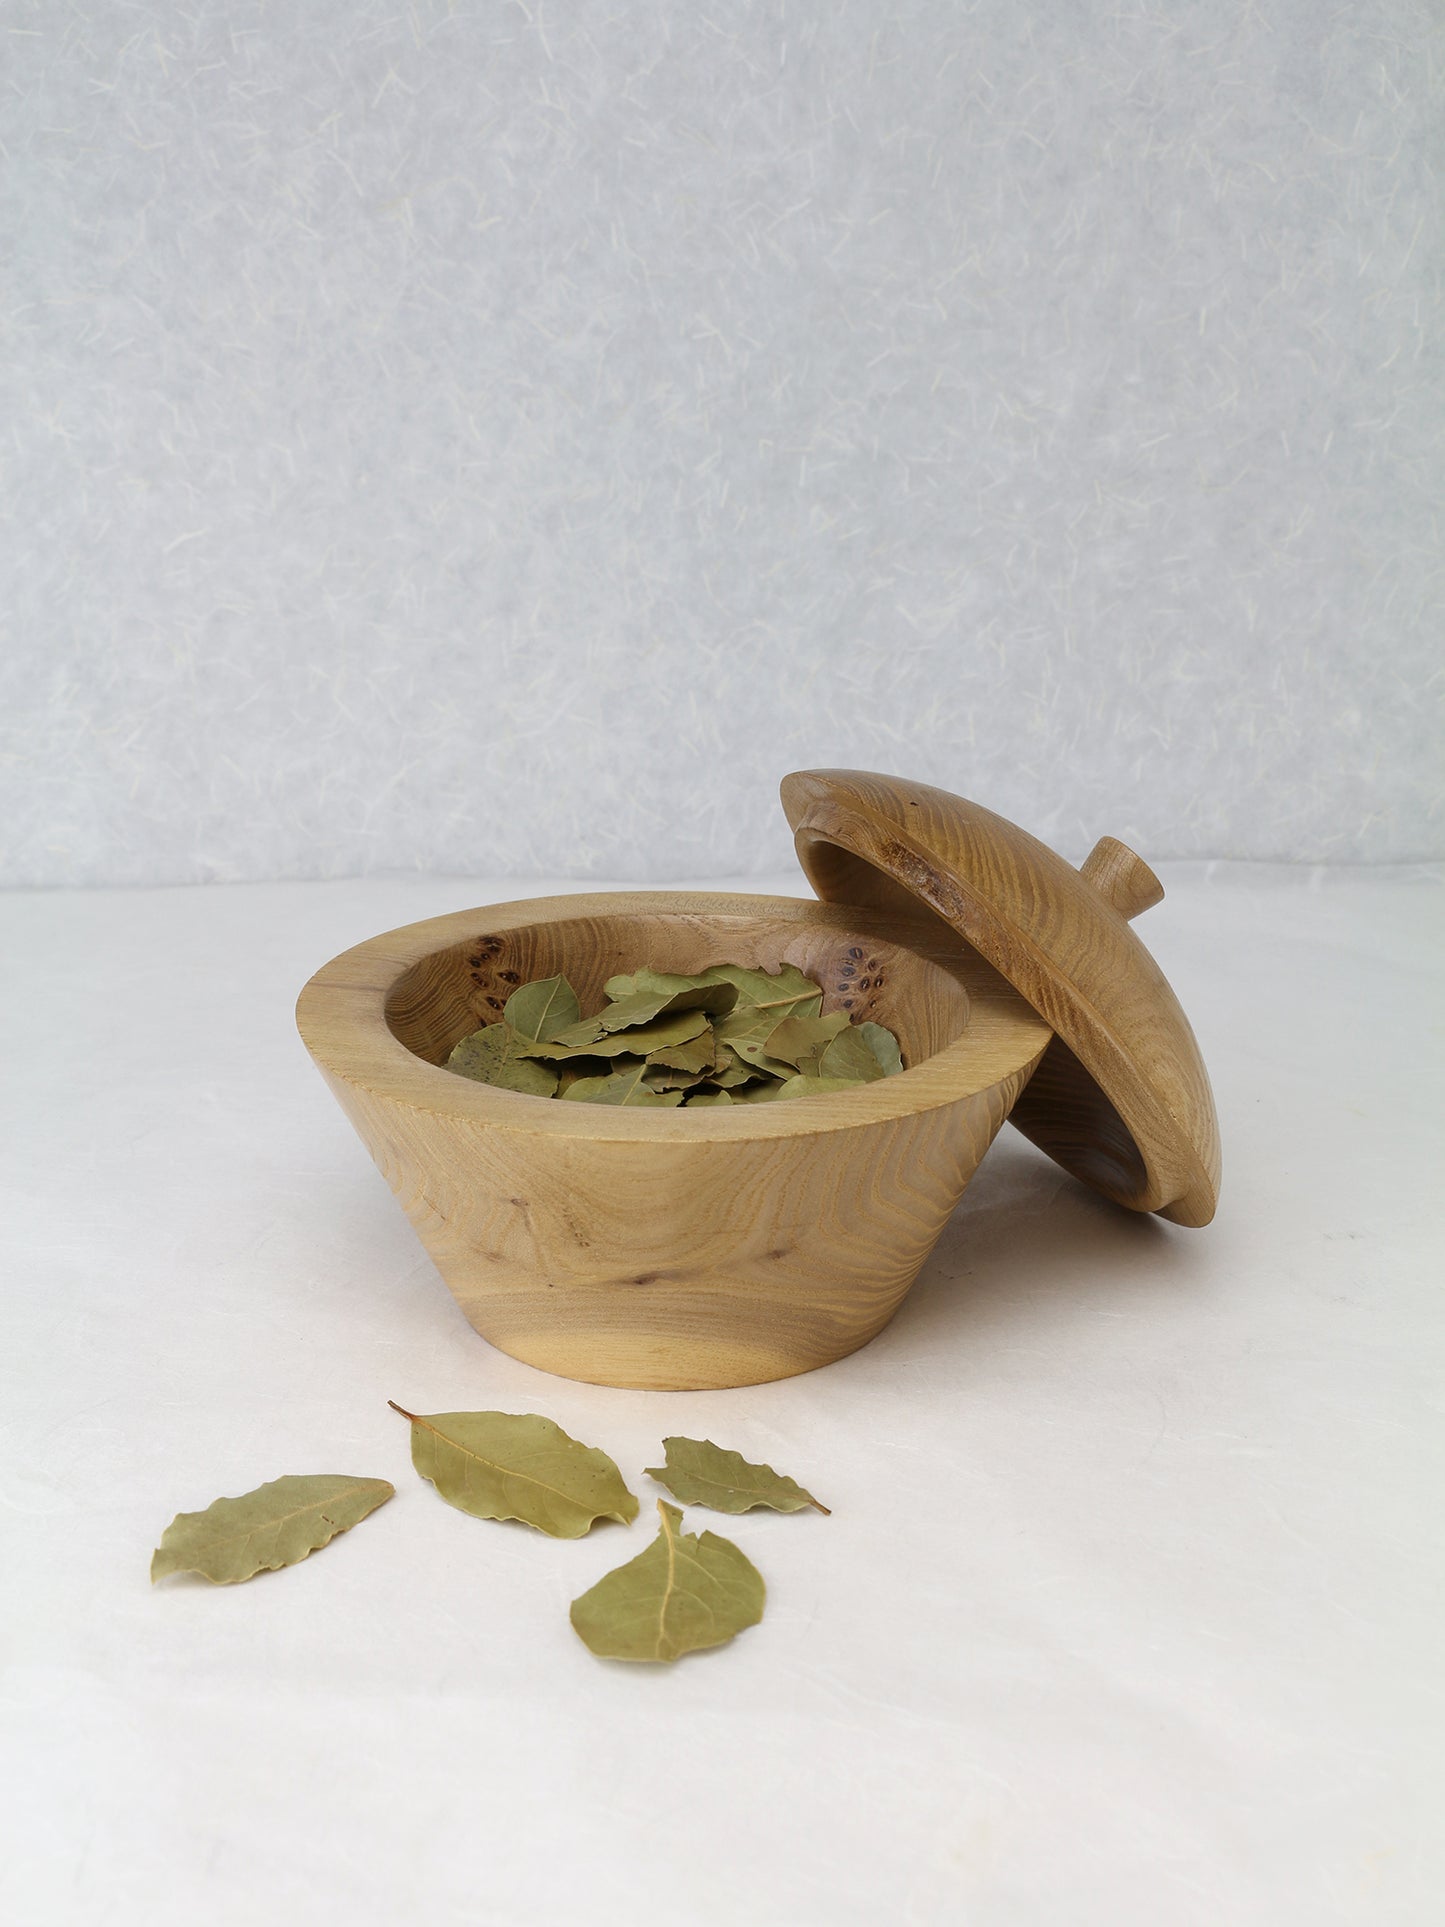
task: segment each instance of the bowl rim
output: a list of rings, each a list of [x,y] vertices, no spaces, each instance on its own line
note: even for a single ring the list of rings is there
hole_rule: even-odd
[[[732,892],[614,891],[515,900],[447,913],[384,931],[332,957],[305,984],[296,1003],[296,1021],[303,1043],[325,1074],[382,1099],[462,1122],[531,1135],[593,1142],[605,1140],[685,1143],[811,1136],[910,1117],[969,1099],[1034,1066],[1054,1035],[1045,1020],[978,955],[921,918],[916,926],[892,912],[808,899]],[[478,937],[592,916],[637,917],[680,915],[746,921],[783,918],[872,937],[916,953],[953,974],[969,994],[971,1016],[963,1036],[903,1072],[839,1093],[824,1093],[791,1103],[684,1109],[567,1104],[500,1089],[457,1075],[414,1054],[390,1029],[384,1008],[398,977],[430,955]]]

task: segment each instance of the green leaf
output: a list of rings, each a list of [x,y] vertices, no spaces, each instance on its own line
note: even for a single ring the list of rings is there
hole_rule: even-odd
[[[556,1538],[579,1538],[600,1518],[614,1518],[625,1524],[637,1517],[638,1501],[625,1486],[617,1466],[605,1453],[577,1442],[547,1417],[486,1412],[455,1412],[416,1416],[390,1401],[392,1408],[410,1421],[413,1465],[449,1503],[476,1518],[518,1520]]]
[[[679,1437],[664,1438],[665,1466],[647,1469],[647,1475],[667,1487],[684,1505],[693,1504],[736,1515],[760,1506],[783,1512],[796,1512],[810,1506],[827,1515],[830,1510],[789,1477],[776,1473],[771,1467],[747,1462],[739,1453],[718,1447],[712,1442]]]
[[[871,1082],[882,1078],[885,1073],[882,1063],[858,1029],[845,1028],[830,1041],[814,1065],[800,1065],[800,1069],[827,1078],[858,1082]]]
[[[525,984],[508,999],[503,1013],[505,1021],[527,1038],[543,1041],[550,1040],[562,1030],[580,1019],[580,1004],[568,980],[561,975]]]
[[[178,1514],[165,1531],[150,1565],[151,1582],[177,1572],[194,1572],[218,1585],[242,1582],[262,1571],[293,1565],[356,1524],[394,1495],[394,1487],[384,1480],[338,1475],[286,1476],[264,1484],[242,1497],[219,1499],[202,1512]]]
[[[792,1066],[799,1071],[817,1074],[819,1061],[824,1052],[839,1034],[848,1030],[850,1021],[846,1012],[839,1011],[825,1015],[788,1017],[770,1031],[765,1042],[767,1056]]]
[[[648,1024],[611,1034],[596,1028],[600,1019],[586,1019],[569,1027],[553,1039],[534,1043],[529,1048],[529,1056],[559,1060],[575,1055],[608,1056],[625,1054],[644,1056],[655,1050],[686,1042],[708,1031],[708,1014],[701,1010],[683,1010],[659,1016]]]
[[[726,1089],[710,1092],[691,1092],[682,1099],[686,1108],[703,1107],[731,1106],[736,1099]]]
[[[638,1557],[611,1572],[571,1604],[571,1624],[591,1651],[601,1657],[650,1662],[671,1662],[686,1653],[723,1644],[763,1618],[766,1592],[762,1576],[735,1544],[712,1533],[692,1535],[681,1532],[681,1509],[658,1501],[661,1526],[657,1539]]]
[[[627,1067],[606,1075],[578,1079],[562,1094],[566,1101],[608,1105],[643,1107],[675,1107],[682,1102],[683,1092],[680,1088],[664,1092],[655,1091],[646,1080],[646,1059],[631,1060]]]
[[[898,1041],[893,1033],[883,1026],[871,1021],[865,1021],[857,1026],[858,1033],[866,1042],[887,1075],[902,1073],[903,1067]]]
[[[454,1047],[447,1061],[447,1069],[479,1081],[524,1094],[545,1097],[553,1096],[557,1087],[557,1073],[545,1064],[533,1061],[534,1041],[516,1031],[504,1020],[473,1032]]]

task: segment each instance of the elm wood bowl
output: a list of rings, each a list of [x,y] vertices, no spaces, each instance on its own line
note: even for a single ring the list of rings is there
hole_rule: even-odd
[[[711,1389],[768,1381],[820,1367],[861,1347],[891,1319],[1052,1036],[1044,1020],[938,919],[801,900],[724,894],[635,893],[537,899],[460,912],[382,934],[331,960],[302,990],[296,1018],[303,1039],[467,1318],[493,1346],[549,1373],[622,1388]],[[514,986],[563,972],[588,1012],[601,1006],[608,976],[643,965],[690,974],[725,961],[771,970],[790,962],[824,987],[824,1008],[883,1023],[899,1036],[905,1071],[846,1092],[766,1104],[692,1110],[606,1107],[514,1094],[444,1069],[455,1042],[499,1013]]]

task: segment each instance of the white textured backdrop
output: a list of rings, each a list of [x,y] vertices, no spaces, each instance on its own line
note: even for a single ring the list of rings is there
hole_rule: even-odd
[[[1429,692],[1442,638],[1441,9],[1407,0],[1081,4],[1049,0],[500,4],[10,0],[0,8],[2,615],[0,881],[40,884],[340,874],[402,868],[669,877],[766,871],[787,860],[776,778],[819,762],[892,769],[973,794],[1078,854],[1107,829],[1151,853],[1383,860],[1440,850],[1438,725]]]

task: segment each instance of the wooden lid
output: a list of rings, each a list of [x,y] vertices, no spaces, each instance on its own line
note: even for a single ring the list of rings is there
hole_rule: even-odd
[[[1207,1224],[1215,1212],[1220,1174],[1218,1126],[1212,1093],[1195,1038],[1174,993],[1127,920],[1162,899],[1163,889],[1144,862],[1113,838],[1103,838],[1079,871],[1030,834],[974,803],[927,785],[865,772],[821,769],[786,776],[780,790],[803,869],[820,898],[916,914],[919,900],[951,926],[1048,1020],[1055,1036],[1009,1119],[1067,1170],[1120,1204],[1192,1227]]]

